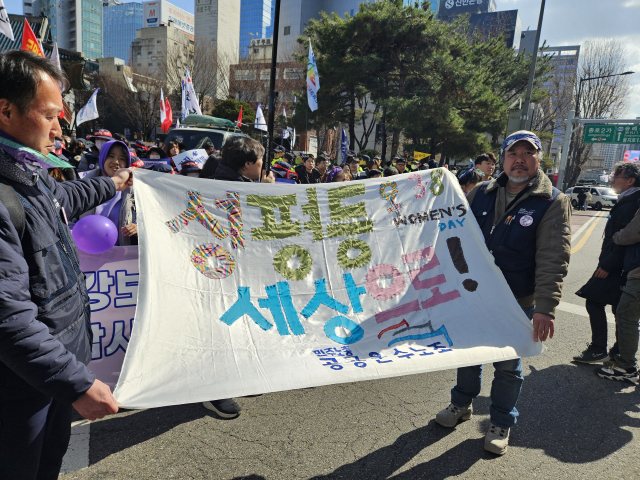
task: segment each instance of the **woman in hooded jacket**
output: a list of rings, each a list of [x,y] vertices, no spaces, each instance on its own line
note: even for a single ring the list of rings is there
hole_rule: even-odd
[[[130,187],[118,193],[110,200],[85,213],[81,217],[92,215],[100,215],[109,218],[116,226],[118,230],[117,246],[137,245],[137,228],[133,187]],[[128,168],[131,163],[130,153],[125,143],[116,140],[107,142],[100,150],[99,161],[99,168],[88,172],[84,178],[103,176],[113,177],[119,168]]]

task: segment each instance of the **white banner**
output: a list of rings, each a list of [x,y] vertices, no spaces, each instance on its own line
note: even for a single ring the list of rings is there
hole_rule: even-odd
[[[184,162],[193,162],[197,164],[201,168],[208,158],[206,150],[202,149],[197,149],[193,150],[189,150],[182,153],[171,158],[179,172],[180,171]]]
[[[531,324],[522,311],[492,257],[455,177],[443,168],[385,178],[336,184],[304,185],[237,183],[182,177],[138,170],[134,174],[140,245],[140,278],[138,303],[132,336],[115,392],[116,399],[126,408],[147,408],[441,370],[540,354],[543,344],[533,342]]]

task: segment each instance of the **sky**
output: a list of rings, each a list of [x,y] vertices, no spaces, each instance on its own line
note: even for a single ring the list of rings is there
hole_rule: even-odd
[[[546,40],[549,46],[577,45],[593,38],[614,38],[620,41],[627,50],[627,70],[637,72],[629,78],[633,86],[625,118],[640,118],[640,30],[638,26],[640,22],[640,0],[548,0],[546,4],[541,36],[541,41]],[[519,10],[523,29],[537,29],[540,7],[540,0],[496,0],[498,10]],[[8,13],[22,14],[22,2],[18,0],[4,0]],[[192,13],[194,12],[194,0],[173,0],[172,3]]]

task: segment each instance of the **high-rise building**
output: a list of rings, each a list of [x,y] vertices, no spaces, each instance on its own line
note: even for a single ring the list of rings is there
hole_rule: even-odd
[[[130,51],[132,42],[136,39],[136,31],[143,27],[143,3],[124,3],[117,0],[103,0],[103,57],[108,58],[115,58],[124,59],[129,65],[131,62]]]
[[[464,14],[479,14],[495,12],[497,11],[495,0],[440,0],[439,7],[439,19],[446,20]]]
[[[260,39],[268,37],[267,31],[272,24],[272,14],[275,1],[269,0],[241,0],[240,36],[239,41],[239,53],[241,57],[247,57],[249,52],[248,47],[252,39]]]
[[[69,0],[65,1],[53,0],[23,0],[23,13],[27,15],[47,17],[50,23],[52,39],[58,43],[59,48],[82,52],[87,58],[100,58],[102,54],[102,0]]]
[[[479,32],[482,37],[495,37],[503,35],[508,48],[512,48],[517,51],[519,48],[521,38],[522,26],[518,10],[511,10],[507,11],[497,11],[471,14],[469,20],[470,28],[469,35],[477,35]]]
[[[157,27],[163,24],[168,24],[168,22],[172,22],[173,27],[189,35],[194,35],[194,15],[164,0],[155,0],[143,2],[143,28]]]

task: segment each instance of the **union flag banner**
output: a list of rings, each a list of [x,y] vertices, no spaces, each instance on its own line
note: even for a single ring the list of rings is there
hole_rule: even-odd
[[[31,52],[42,57],[45,57],[39,42],[35,34],[31,28],[25,17],[21,50],[23,50]]]

